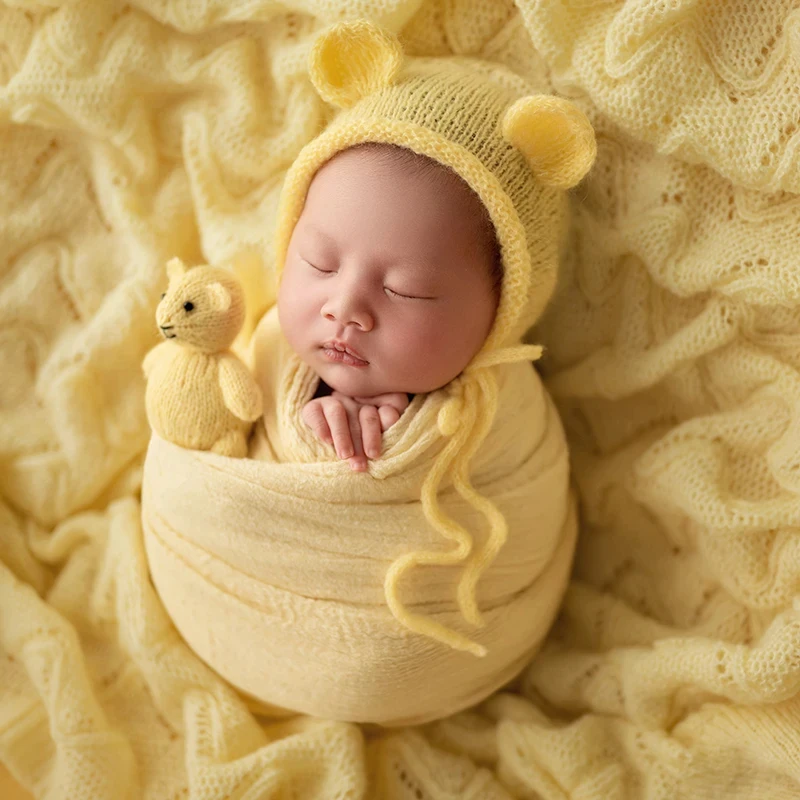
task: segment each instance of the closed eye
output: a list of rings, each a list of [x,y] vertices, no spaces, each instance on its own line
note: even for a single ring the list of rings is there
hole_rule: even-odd
[[[304,259],[305,263],[312,267],[315,270],[321,273],[329,274],[335,272],[335,270],[328,270],[322,269],[309,262]]]
[[[427,296],[416,296],[403,294],[395,291],[385,286],[385,291],[389,294],[396,297],[404,299],[423,300],[435,300],[435,297]],[[328,274],[332,274],[336,273],[336,270],[327,270],[320,268],[304,259],[302,259],[306,264],[319,273]]]
[[[423,296],[415,296],[402,294],[395,291],[385,286],[385,291],[391,295],[397,297],[406,299],[425,300],[432,300],[436,299],[435,297]]]

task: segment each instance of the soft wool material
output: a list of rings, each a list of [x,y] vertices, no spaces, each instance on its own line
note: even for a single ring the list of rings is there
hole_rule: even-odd
[[[576,533],[575,507],[569,487],[568,455],[558,416],[530,363],[499,368],[499,408],[492,430],[473,460],[473,485],[504,514],[511,536],[479,583],[479,609],[486,623],[475,637],[488,654],[481,659],[407,630],[386,608],[383,577],[396,555],[412,550],[446,553],[448,543],[427,523],[420,499],[421,486],[444,446],[434,424],[448,397],[445,391],[417,397],[386,436],[385,451],[369,475],[356,475],[309,434],[299,414],[314,386],[314,376],[284,342],[273,310],[255,331],[256,368],[266,399],[265,421],[257,430],[254,460],[227,460],[191,452],[154,439],[146,460],[143,505],[145,540],[154,583],[180,632],[195,652],[235,686],[264,702],[328,718],[393,725],[428,722],[476,703],[513,678],[532,656],[556,613],[569,571]],[[455,591],[462,568],[457,564],[413,570],[401,586],[403,598],[416,615],[446,629],[469,630],[461,618]],[[481,531],[481,517],[451,485],[443,486],[439,507],[469,529]]]
[[[800,410],[797,238],[800,227],[800,106],[794,1],[598,3],[458,0],[307,0],[295,15],[270,0],[241,3],[138,2],[125,8],[100,0],[82,3],[16,3],[0,8],[7,44],[0,65],[0,227],[0,762],[36,797],[98,800],[291,796],[304,800],[462,798],[794,800],[800,793],[798,550]],[[281,721],[263,715],[195,656],[178,635],[149,581],[140,527],[139,480],[148,439],[141,360],[158,340],[153,318],[164,283],[163,263],[176,252],[188,263],[221,263],[248,247],[253,261],[271,268],[275,214],[285,169],[331,116],[306,73],[307,57],[319,31],[340,15],[369,16],[402,36],[404,52],[426,57],[456,55],[508,66],[536,92],[559,92],[581,105],[598,133],[598,162],[573,197],[574,234],[560,287],[534,340],[546,346],[547,385],[565,422],[583,511],[575,571],[557,627],[515,685],[471,710],[429,725],[388,731],[300,716]],[[254,314],[274,299],[255,283],[247,297]]]

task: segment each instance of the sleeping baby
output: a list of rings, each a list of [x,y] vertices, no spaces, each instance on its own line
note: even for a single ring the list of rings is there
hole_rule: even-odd
[[[319,36],[310,53],[309,72],[314,88],[340,112],[300,153],[288,170],[281,192],[275,235],[276,304],[263,316],[251,338],[250,361],[265,409],[252,434],[248,459],[180,448],[154,435],[149,447],[143,485],[143,523],[151,576],[175,625],[195,652],[238,689],[266,707],[349,721],[397,725],[420,724],[470,707],[513,679],[535,655],[558,610],[570,571],[578,525],[566,441],[555,408],[532,365],[542,349],[525,341],[553,293],[567,220],[567,191],[584,177],[596,156],[593,129],[574,103],[531,92],[523,80],[501,66],[464,58],[405,58],[397,37],[365,20],[336,24]]]

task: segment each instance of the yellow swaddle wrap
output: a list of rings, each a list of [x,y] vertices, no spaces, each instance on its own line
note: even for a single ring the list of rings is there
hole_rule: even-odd
[[[261,322],[253,338],[256,374],[264,394],[266,414],[254,437],[253,459],[229,459],[209,453],[186,450],[154,437],[148,451],[143,492],[145,541],[154,584],[182,636],[205,661],[236,687],[266,703],[323,717],[391,725],[419,723],[442,717],[480,701],[515,676],[532,655],[552,622],[568,577],[576,534],[575,505],[568,479],[568,456],[559,417],[529,362],[497,366],[499,404],[493,427],[472,462],[473,485],[505,515],[509,538],[478,584],[477,599],[485,624],[473,637],[488,651],[483,659],[412,631],[393,617],[383,595],[386,571],[397,557],[412,551],[447,552],[452,546],[427,522],[420,498],[422,484],[446,442],[436,431],[437,416],[452,394],[446,390],[418,396],[384,438],[384,456],[370,463],[370,473],[355,474],[307,429],[299,413],[313,392],[316,377],[283,343],[274,308]],[[410,612],[466,634],[472,631],[460,613],[456,590],[464,565],[415,567],[402,578],[398,593]],[[486,522],[450,484],[440,489],[439,507],[474,534],[476,549],[486,544]]]

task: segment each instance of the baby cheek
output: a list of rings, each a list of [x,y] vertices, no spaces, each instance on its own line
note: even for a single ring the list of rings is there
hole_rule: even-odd
[[[283,280],[278,295],[278,312],[280,324],[284,334],[292,347],[296,350],[303,347],[308,334],[308,323],[313,313],[309,305],[309,299],[307,295],[300,291],[293,280]]]
[[[420,315],[414,322],[403,327],[394,338],[399,359],[414,366],[415,371],[426,371],[430,368],[438,370],[442,362],[450,359],[454,346],[454,340],[458,335],[457,327],[447,321],[429,313]]]
[[[429,314],[419,313],[407,319],[393,321],[392,339],[397,345],[401,352],[413,351],[417,355],[425,352],[425,348],[440,341],[440,332],[439,327]]]
[[[307,317],[318,313],[323,301],[320,288],[298,274],[294,271],[286,287],[286,306],[292,308],[293,313]]]

